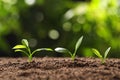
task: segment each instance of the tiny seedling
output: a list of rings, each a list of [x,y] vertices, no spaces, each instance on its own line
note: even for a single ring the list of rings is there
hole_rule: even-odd
[[[22,39],[21,43],[23,44],[21,45],[17,45],[14,47],[12,48],[16,51],[14,52],[21,52],[25,54],[28,58],[29,62],[31,62],[33,57],[33,54],[37,53],[36,52],[44,50],[49,51],[54,51],[52,49],[48,48],[43,48],[37,49],[32,52],[31,53],[31,49],[30,49],[28,41],[26,39]]]
[[[102,64],[104,64],[108,54],[111,48],[110,46],[105,52],[103,57],[98,50],[93,48],[92,50],[94,54],[98,56],[101,60]]]
[[[75,49],[73,55],[68,49],[60,47],[55,48],[55,51],[61,53],[69,54],[70,55],[72,60],[74,61],[76,54],[77,51],[82,41],[83,37],[82,35],[78,40],[75,46]]]

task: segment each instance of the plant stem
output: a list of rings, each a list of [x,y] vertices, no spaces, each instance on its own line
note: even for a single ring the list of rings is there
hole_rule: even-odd
[[[29,58],[29,62],[33,61],[32,60],[32,55],[30,53]]]
[[[29,47],[26,48],[28,48],[29,58],[29,62],[33,61],[32,60],[32,55],[31,51]]]
[[[103,58],[102,60],[102,64],[104,64],[105,63],[105,59]]]
[[[74,61],[75,57],[76,56],[72,55],[71,59]]]
[[[77,50],[76,49],[72,55],[72,60],[74,61]]]

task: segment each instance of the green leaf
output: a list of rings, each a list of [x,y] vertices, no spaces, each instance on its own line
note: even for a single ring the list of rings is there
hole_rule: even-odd
[[[14,47],[12,48],[15,49],[26,48],[26,46],[22,45],[17,45]]]
[[[17,49],[16,48],[15,52],[23,52],[23,50]]]
[[[68,49],[59,47],[54,49],[56,50],[54,51],[61,53],[66,53],[70,54],[71,57],[72,55],[72,54]]]
[[[95,53],[99,58],[103,58],[99,51],[98,50],[93,48],[92,50],[94,54]]]
[[[69,51],[65,48],[57,47],[59,48],[55,48],[55,51],[61,53],[68,53]]]
[[[50,51],[54,51],[50,48],[41,48],[37,50],[43,50]]]
[[[27,39],[22,39],[22,44],[28,47],[29,45]]]
[[[39,48],[41,49],[37,49],[32,52],[32,55],[37,52],[40,51],[44,50],[47,51],[54,51],[50,48]]]
[[[83,37],[82,35],[77,42],[75,46],[75,52],[76,52],[80,45],[82,41]]]
[[[110,46],[105,52],[104,57],[105,60],[111,48]]]
[[[26,52],[22,50],[18,49],[16,49],[15,52],[20,52],[24,53],[28,56],[30,55]]]

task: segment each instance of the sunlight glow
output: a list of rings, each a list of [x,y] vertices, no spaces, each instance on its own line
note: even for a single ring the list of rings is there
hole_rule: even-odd
[[[28,5],[34,5],[36,1],[37,0],[25,0],[25,3]]]
[[[17,0],[2,0],[3,2],[8,4],[13,5],[17,3]]]
[[[67,20],[71,19],[74,15],[74,12],[71,10],[70,10],[66,12],[64,16],[65,19]]]

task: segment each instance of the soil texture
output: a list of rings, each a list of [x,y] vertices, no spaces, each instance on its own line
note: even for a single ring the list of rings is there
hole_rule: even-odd
[[[108,59],[106,60],[106,64],[101,64],[100,60],[96,58],[76,58],[75,61],[73,61],[69,58],[54,58],[46,57],[42,58],[33,58],[33,61],[28,63],[27,58],[0,58],[0,80],[120,80],[120,59]]]

